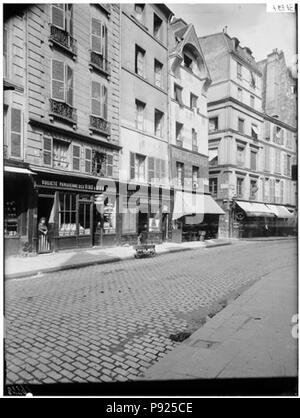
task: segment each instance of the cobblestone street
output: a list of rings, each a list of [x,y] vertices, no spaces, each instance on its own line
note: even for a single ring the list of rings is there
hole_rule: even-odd
[[[216,303],[226,304],[246,287],[270,272],[296,264],[296,241],[269,242],[240,242],[224,247],[189,251],[165,255],[155,258],[125,261],[101,266],[95,266],[23,279],[7,281],[5,290],[6,348],[6,384],[30,383],[85,382],[101,382],[133,380],[142,377],[145,370],[180,343],[171,340],[169,335],[181,332],[193,332],[201,326],[203,319],[216,308]]]

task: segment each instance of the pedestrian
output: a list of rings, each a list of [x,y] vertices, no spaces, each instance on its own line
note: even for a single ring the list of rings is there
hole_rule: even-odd
[[[39,238],[39,251],[49,251],[50,247],[50,245],[48,239],[48,228],[46,224],[46,218],[44,217],[42,217],[39,222],[38,226]]]

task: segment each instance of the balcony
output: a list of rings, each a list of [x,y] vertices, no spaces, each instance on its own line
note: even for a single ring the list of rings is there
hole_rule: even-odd
[[[108,78],[110,75],[110,64],[108,60],[106,58],[99,54],[93,51],[91,51],[90,56],[90,64],[89,62],[90,69],[96,70],[97,71],[107,76]]]
[[[90,115],[90,125],[89,129],[94,132],[96,132],[110,136],[111,130],[111,124],[105,120],[103,118],[92,115]]]
[[[50,105],[50,116],[60,119],[72,124],[74,128],[76,127],[77,123],[77,110],[66,103],[57,101],[53,99],[49,99]]]
[[[50,29],[50,42],[62,48],[73,56],[73,58],[77,56],[77,42],[70,34],[70,33],[51,24]]]

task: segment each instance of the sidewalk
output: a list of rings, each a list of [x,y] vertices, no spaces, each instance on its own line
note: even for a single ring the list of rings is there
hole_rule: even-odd
[[[134,258],[135,251],[132,246],[120,246],[120,247],[79,249],[59,252],[28,257],[9,257],[5,262],[5,279],[22,278],[43,273],[47,273],[76,268],[85,267],[90,265],[105,264]],[[206,248],[210,248],[218,246],[230,245],[232,241],[223,239],[216,239],[203,242],[196,241],[178,244],[174,243],[164,243],[156,246],[157,255],[173,252],[178,252],[196,249]]]
[[[234,301],[193,334],[178,347],[148,370],[145,375],[146,380],[158,380],[215,378],[292,377],[297,376],[297,346],[298,340],[292,337],[292,318],[297,312],[297,275],[296,266],[289,266],[269,274],[261,279]]]

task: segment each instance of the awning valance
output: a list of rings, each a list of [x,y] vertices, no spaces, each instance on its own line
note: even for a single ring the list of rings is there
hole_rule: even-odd
[[[197,194],[193,193],[187,192],[176,191],[175,197],[173,214],[172,219],[175,220],[185,216],[196,214],[224,214],[224,212],[219,206],[213,199],[210,195]]]
[[[245,211],[248,217],[274,217],[274,212],[273,212],[265,205],[261,203],[248,202],[240,201],[236,201],[236,203],[241,209]]]
[[[294,216],[294,214],[289,211],[286,207],[277,205],[265,205],[279,218],[293,218]]]
[[[30,175],[34,175],[37,174],[28,169],[20,167],[5,166],[4,169],[5,172],[15,173],[22,174]]]

